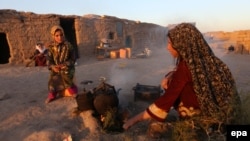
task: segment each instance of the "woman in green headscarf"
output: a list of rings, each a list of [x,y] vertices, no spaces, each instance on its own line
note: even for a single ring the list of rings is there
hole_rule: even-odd
[[[75,67],[74,65],[76,60],[75,51],[72,45],[67,41],[66,42],[64,31],[62,27],[60,26],[53,26],[51,30],[51,33],[53,40],[48,46],[48,53],[47,57],[48,63],[48,68],[50,71],[50,75],[48,85],[49,92],[48,97],[44,103],[48,103],[54,100],[59,92],[64,92],[66,89],[70,96],[76,96],[77,92],[77,87],[74,83],[73,80],[75,72]]]
[[[211,49],[203,37],[202,33],[193,25],[188,23],[183,23],[178,25],[169,31],[167,36],[168,38],[168,43],[167,48],[173,57],[178,59],[177,60],[176,70],[169,75],[166,75],[162,82],[162,87],[165,88],[165,93],[144,111],[133,117],[124,123],[123,128],[127,129],[136,123],[143,120],[154,119],[161,122],[165,121],[169,111],[172,106],[179,112],[180,118],[186,118],[194,116],[199,116],[214,119],[222,122],[226,124],[230,124],[234,122],[238,111],[239,111],[240,99],[237,92],[235,82],[229,69],[220,59],[216,57]]]

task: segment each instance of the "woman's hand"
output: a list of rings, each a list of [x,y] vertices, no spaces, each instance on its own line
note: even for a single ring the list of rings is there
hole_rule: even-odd
[[[126,121],[123,125],[123,129],[127,130],[132,126],[138,122],[151,119],[151,116],[147,113],[149,112],[144,111],[131,118]]]
[[[40,53],[36,56],[43,56],[43,53]]]
[[[169,72],[162,80],[161,85],[162,88],[167,89],[172,79],[172,77],[175,71],[173,71]]]
[[[59,73],[60,69],[60,67],[56,65],[53,65],[51,68],[54,72]]]

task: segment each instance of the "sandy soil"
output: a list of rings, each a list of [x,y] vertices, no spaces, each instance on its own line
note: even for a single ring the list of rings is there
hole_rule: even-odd
[[[47,105],[43,103],[47,96],[47,91],[48,71],[46,67],[31,67],[4,65],[0,65],[0,126],[0,140],[9,141],[21,140],[24,141],[62,141],[67,137],[71,136],[74,141],[90,141],[94,140],[107,141],[128,140],[126,141],[139,140],[149,140],[146,134],[147,126],[147,122],[140,123],[134,126],[128,131],[122,133],[112,134],[107,134],[102,132],[96,123],[94,119],[90,118],[89,113],[85,112],[78,117],[72,118],[71,113],[73,108],[77,106],[74,99],[69,97],[60,98]],[[78,61],[76,68],[76,82],[81,92],[83,86],[79,83],[84,80],[94,80],[93,84],[86,86],[87,89],[92,88],[98,84],[99,77],[103,76],[107,78],[108,83],[113,85],[117,88],[123,88],[119,95],[120,105],[124,107],[130,106],[131,113],[134,114],[143,110],[149,103],[142,101],[138,101],[134,102],[134,93],[132,89],[137,83],[148,85],[158,86],[162,78],[174,65],[174,61],[164,47],[160,48],[152,49],[152,55],[148,58],[124,59],[106,59],[100,62],[95,58],[87,58],[81,57]],[[250,74],[249,55],[243,55],[231,53],[227,54],[223,48],[215,47],[213,52],[229,66],[234,76],[237,83],[238,90],[242,92],[250,91]],[[244,93],[240,96],[244,98]]]

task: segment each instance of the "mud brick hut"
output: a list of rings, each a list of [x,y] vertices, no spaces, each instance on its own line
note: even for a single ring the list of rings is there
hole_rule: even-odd
[[[210,32],[204,33],[204,36],[210,41],[210,45],[213,47],[224,47],[227,51],[229,47],[232,46],[235,48],[234,52],[240,54],[245,54],[249,55],[250,53],[250,30],[241,30],[237,31],[229,32],[220,31]]]
[[[80,16],[72,15],[42,14],[37,14],[30,12],[25,12],[7,9],[3,10],[0,10],[0,64],[14,64],[12,65],[23,64],[27,60],[34,50],[34,45],[38,42],[48,43],[51,39],[50,30],[53,25],[61,25],[65,31],[66,37],[78,50],[79,57],[84,56],[91,56],[95,55],[95,49],[103,38],[108,38],[112,46],[123,47],[129,47],[134,52],[141,50],[146,47],[155,48],[166,44],[166,36],[167,28],[155,24],[147,23],[143,23],[139,21],[133,21],[110,16],[88,15]]]

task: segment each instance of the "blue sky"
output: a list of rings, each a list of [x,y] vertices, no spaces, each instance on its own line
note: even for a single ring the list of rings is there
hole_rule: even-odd
[[[246,30],[250,29],[250,0],[105,0],[36,0],[0,0],[0,9],[13,9],[19,11],[29,12],[33,12],[39,14],[51,14],[51,13],[63,15],[77,15],[82,16],[88,14],[105,15],[114,16],[119,18],[132,20],[150,23],[154,23],[159,25],[166,26],[169,24],[174,24],[184,22],[196,22],[196,26],[203,32],[214,31],[229,31]]]

